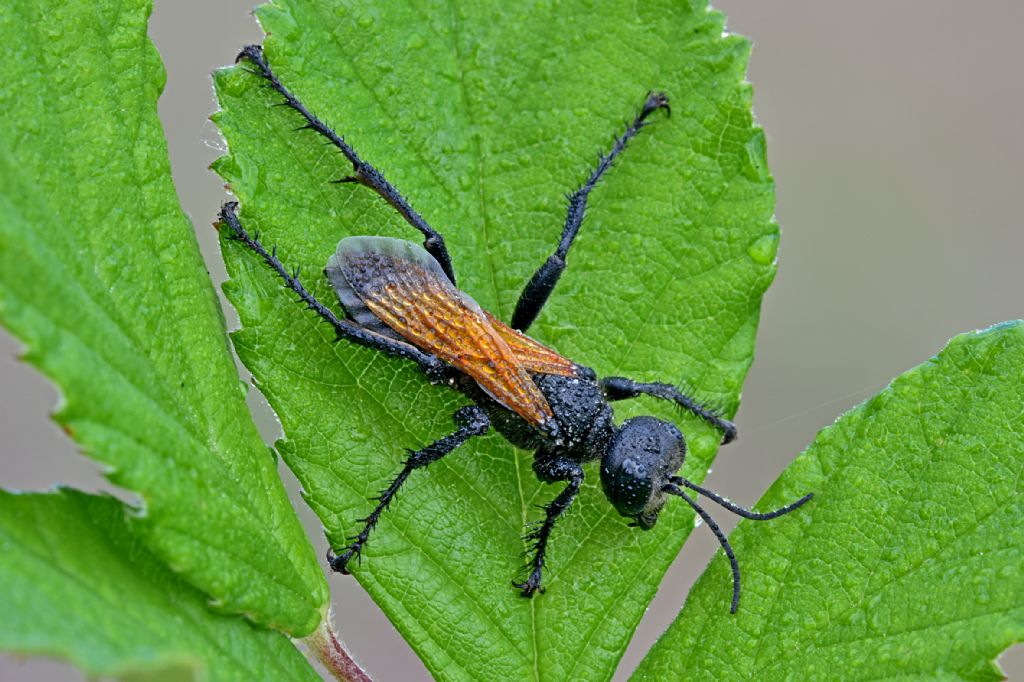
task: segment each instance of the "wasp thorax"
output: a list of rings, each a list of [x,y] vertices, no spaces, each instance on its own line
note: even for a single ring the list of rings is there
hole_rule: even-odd
[[[663,487],[682,465],[686,450],[684,438],[676,425],[648,416],[642,416],[627,420],[618,431],[610,446],[602,458],[601,479],[605,495],[621,515],[634,518],[639,526],[645,529],[652,528],[664,503]]]

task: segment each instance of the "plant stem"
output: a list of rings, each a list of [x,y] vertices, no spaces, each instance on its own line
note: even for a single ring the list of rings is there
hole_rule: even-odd
[[[337,637],[333,629],[331,613],[329,609],[317,630],[303,640],[316,657],[332,675],[336,679],[340,682],[372,682],[371,678],[349,654],[342,643]]]

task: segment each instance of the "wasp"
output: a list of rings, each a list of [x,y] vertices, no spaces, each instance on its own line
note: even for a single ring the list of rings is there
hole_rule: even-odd
[[[558,246],[525,284],[509,324],[503,323],[456,286],[456,277],[445,241],[383,176],[334,131],[312,113],[279,81],[259,45],[246,46],[236,58],[262,79],[306,122],[302,125],[327,139],[352,164],[352,173],[334,182],[361,184],[375,192],[423,235],[423,244],[385,237],[355,236],[342,239],[323,269],[346,315],[340,317],[306,290],[296,270],[292,272],[241,225],[234,202],[224,204],[218,220],[231,237],[255,252],[305,305],[333,328],[338,338],[417,363],[432,383],[452,386],[473,401],[453,414],[457,430],[408,455],[403,466],[347,546],[328,550],[331,569],[348,574],[352,560],[360,556],[382,514],[413,471],[427,466],[493,428],[515,446],[536,452],[532,467],[541,482],[566,484],[560,493],[544,507],[544,519],[529,530],[527,576],[512,584],[527,598],[542,590],[542,576],[549,539],[559,518],[570,508],[585,479],[583,464],[600,459],[600,478],[604,493],[616,510],[640,529],[652,529],[668,496],[681,497],[713,531],[729,560],[733,579],[731,612],[738,610],[741,570],[725,534],[696,499],[699,494],[745,519],[768,520],[790,512],[811,500],[813,493],[768,514],[750,511],[678,475],[687,453],[685,437],[674,423],[643,415],[616,425],[611,403],[644,395],[670,401],[722,431],[722,445],[736,438],[735,425],[670,383],[636,381],[620,376],[598,378],[596,373],[526,335],[552,293],[566,266],[568,254],[583,222],[589,194],[626,147],[658,111],[672,114],[665,93],[649,91],[638,113],[568,200],[567,214]]]

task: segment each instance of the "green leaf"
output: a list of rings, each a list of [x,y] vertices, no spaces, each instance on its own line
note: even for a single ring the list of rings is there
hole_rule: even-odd
[[[69,660],[90,675],[116,675],[124,679],[287,680],[316,680],[320,679],[287,637],[252,624],[237,616],[215,614],[206,608],[206,596],[180,579],[142,545],[130,530],[123,505],[113,498],[63,490],[55,493],[18,495],[0,491],[0,604],[0,649],[28,655],[47,655]]]
[[[56,381],[65,399],[55,417],[90,456],[107,466],[110,480],[140,494],[142,505],[132,522],[150,549],[212,597],[217,606],[300,636],[314,630],[328,599],[325,580],[278,477],[275,460],[260,439],[246,407],[242,387],[226,344],[223,319],[188,220],[180,209],[171,180],[165,140],[156,113],[156,101],[165,81],[159,58],[146,33],[148,0],[8,2],[0,10],[0,41],[5,47],[0,69],[0,320],[27,345],[27,359]]]
[[[1019,321],[956,337],[938,356],[894,380],[889,387],[824,430],[767,493],[758,508],[768,509],[811,489],[816,498],[799,516],[783,523],[741,523],[731,540],[743,566],[743,599],[738,616],[731,617],[721,604],[729,582],[727,563],[719,555],[693,589],[680,616],[650,652],[634,677],[639,680],[690,679],[1002,679],[992,660],[1007,647],[1024,639],[1024,374],[1024,324]]]
[[[448,240],[461,287],[507,321],[523,284],[555,247],[566,212],[563,194],[576,188],[652,88],[665,90],[672,99],[672,117],[656,116],[596,189],[566,274],[531,334],[601,373],[686,383],[731,414],[751,359],[762,294],[774,275],[773,185],[765,164],[763,133],[751,124],[750,87],[743,81],[749,43],[723,33],[723,17],[701,2],[589,3],[280,2],[259,8],[269,61],[285,83],[386,175]],[[531,469],[532,457],[491,434],[413,476],[370,540],[356,576],[438,677],[445,679],[607,679],[669,564],[693,526],[691,511],[675,504],[651,533],[630,528],[604,499],[593,463],[580,498],[553,534],[546,574],[547,594],[525,601],[509,585],[522,572],[524,527],[561,488],[539,484]],[[333,331],[295,303],[268,269],[235,242],[223,243],[231,280],[225,289],[243,321],[235,346],[281,419],[287,439],[278,446],[337,548],[359,528],[375,494],[396,474],[405,453],[454,430],[450,415],[465,398],[429,384],[413,366],[346,343],[332,344]],[[242,201],[242,220],[291,267],[301,266],[308,285],[323,302],[336,303],[320,271],[342,237],[359,233],[418,238],[386,203],[364,187],[329,184],[352,168],[310,131],[292,132],[302,121],[244,68],[231,68],[215,76],[222,109],[215,117],[232,151],[215,165]],[[619,416],[654,412],[679,419],[692,447],[686,475],[700,480],[721,434],[652,400],[617,406]]]

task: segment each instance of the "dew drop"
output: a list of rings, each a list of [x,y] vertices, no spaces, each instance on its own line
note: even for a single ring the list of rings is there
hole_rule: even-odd
[[[771,264],[776,255],[779,238],[777,233],[763,236],[752,243],[748,248],[748,253],[753,260],[759,264],[766,265]]]
[[[216,83],[220,90],[226,94],[232,96],[239,96],[248,90],[251,84],[244,76],[247,76],[237,67],[229,67],[217,73]]]

